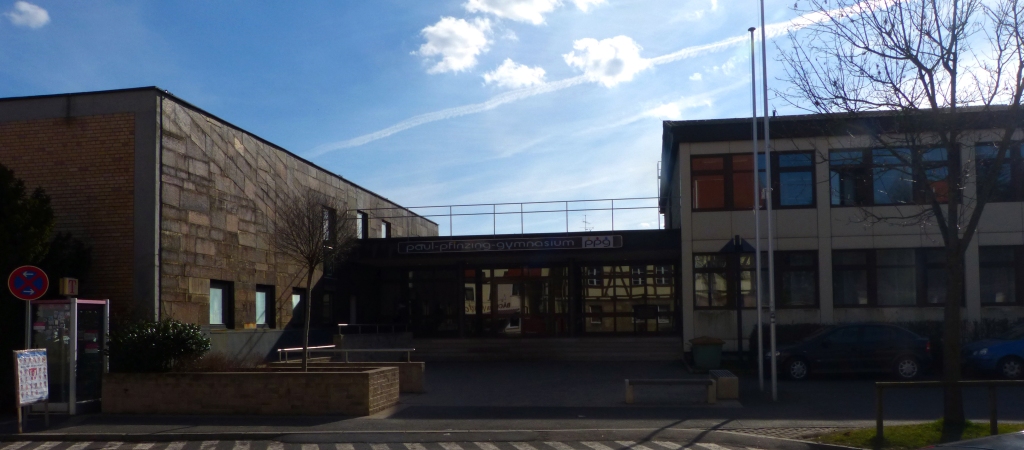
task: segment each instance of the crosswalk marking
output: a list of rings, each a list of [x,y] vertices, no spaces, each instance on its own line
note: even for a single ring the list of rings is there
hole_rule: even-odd
[[[31,442],[25,441],[23,442],[16,442],[12,444],[10,444],[2,448],[2,450],[16,450],[29,444]]]
[[[653,450],[646,446],[637,443],[633,441],[614,441],[619,444],[635,450]]]
[[[494,442],[477,441],[473,442],[390,443],[367,443],[363,444],[343,443],[325,444],[323,450],[508,450],[512,448],[516,450],[724,450],[762,450],[750,447],[729,447],[712,443],[697,443],[687,446],[668,441],[590,441]],[[236,441],[180,441],[167,443],[147,442],[138,443],[110,442],[77,442],[62,450],[185,450],[185,446],[198,446],[189,448],[197,450],[210,450],[227,449],[230,444],[230,450],[321,450],[321,446],[317,444],[285,444],[279,441],[258,441],[240,440]],[[56,441],[39,442],[19,441],[0,446],[0,450],[57,450],[61,444],[71,444],[66,442]]]
[[[117,449],[123,445],[123,442],[106,442],[100,450],[113,450]]]
[[[372,450],[390,450],[390,449],[387,444],[370,444]]]
[[[405,446],[408,450],[426,450],[426,449],[422,444],[416,443],[406,443]]]
[[[613,450],[612,448],[608,446],[598,442],[594,442],[586,441],[580,443],[594,450]]]
[[[176,442],[171,442],[168,446],[166,450],[180,450],[185,446],[186,442],[178,441],[174,441]],[[70,450],[81,450],[79,449],[67,449]]]
[[[235,443],[232,450],[249,450],[251,445],[250,441],[235,441]]]
[[[549,446],[550,446],[556,450],[575,450],[574,448],[562,442],[544,442]]]
[[[316,444],[302,444],[301,446],[301,450],[319,450],[319,446]]]
[[[219,442],[220,441],[202,441],[199,450],[214,450]]]
[[[90,445],[92,443],[90,442],[80,442],[70,446],[67,450],[81,450]]]
[[[439,445],[445,450],[463,450],[462,447],[457,444],[453,442],[440,442]]]
[[[497,446],[491,443],[487,442],[475,442],[474,444],[478,446],[481,450],[501,450]]]
[[[344,443],[338,443],[340,444],[335,444],[335,449],[338,450],[354,450],[354,448],[352,444]]]
[[[155,444],[153,443],[139,443],[134,446],[134,450],[148,450],[152,448]],[[42,450],[41,447],[36,449],[37,450]]]
[[[695,445],[705,448],[708,450],[731,450],[726,447],[717,444],[709,443],[696,443]]]
[[[518,450],[537,450],[536,448],[531,445],[524,442],[510,442],[510,444],[514,446]]]
[[[671,450],[678,450],[682,448],[682,446],[681,445],[666,441],[650,441],[653,442],[653,443]]]
[[[284,450],[284,446],[281,442],[273,441],[268,444],[267,450]]]
[[[51,441],[49,442],[45,442],[41,444],[33,450],[48,450],[60,444],[60,442],[55,441]]]

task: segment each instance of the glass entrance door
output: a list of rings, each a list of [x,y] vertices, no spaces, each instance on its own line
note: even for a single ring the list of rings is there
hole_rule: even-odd
[[[483,332],[485,336],[499,337],[562,336],[568,335],[568,319],[567,273],[565,268],[521,268],[484,269],[479,284]]]

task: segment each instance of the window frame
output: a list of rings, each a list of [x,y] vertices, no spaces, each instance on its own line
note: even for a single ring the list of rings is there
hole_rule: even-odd
[[[928,269],[945,268],[944,263],[933,262],[929,263],[927,259],[927,252],[943,250],[945,247],[918,247],[916,248],[882,248],[860,249],[833,249],[831,253],[833,281],[833,307],[845,309],[868,308],[909,308],[932,307],[944,307],[945,303],[928,303]],[[878,272],[879,268],[877,252],[881,250],[913,250],[914,260],[915,299],[914,304],[900,305],[882,305],[878,303],[879,295]],[[837,270],[861,270],[866,270],[867,304],[841,304],[836,302],[835,290],[837,288],[835,284]],[[836,264],[836,252],[865,252],[865,265],[845,264]],[[888,265],[882,268],[908,267]],[[962,299],[966,300],[966,296],[962,294]]]
[[[691,196],[691,210],[695,212],[724,211],[743,211],[750,210],[752,206],[735,207],[736,200],[734,177],[738,174],[750,174],[753,178],[753,169],[736,169],[733,159],[737,157],[749,157],[753,154],[741,153],[727,153],[721,154],[691,155],[690,174]],[[817,207],[816,186],[816,168],[817,160],[814,151],[800,150],[796,151],[772,152],[770,161],[772,178],[770,182],[772,189],[772,209],[812,209]],[[720,208],[698,208],[695,204],[697,199],[694,193],[693,183],[698,176],[712,176],[721,174],[723,181],[724,206]],[[781,205],[781,173],[807,173],[810,177],[810,184],[808,188],[811,196],[809,203],[805,205]],[[807,154],[810,158],[811,164],[807,166],[794,166],[780,167],[779,162],[780,157],[796,155]],[[711,159],[720,157],[722,161],[722,170],[695,170],[693,161],[699,159]],[[764,167],[765,153],[759,153],[755,161],[759,164],[757,180],[760,185],[766,176],[766,167]],[[766,209],[766,203],[759,194],[755,200],[759,202],[761,210]]]
[[[888,148],[866,147],[864,148],[834,148],[828,150],[829,186],[829,205],[833,208],[912,205],[927,205],[925,190],[931,187],[931,182],[927,177],[929,171],[945,168],[948,173],[959,169],[959,151],[946,152],[945,163],[925,159],[925,155],[934,150],[948,150],[939,146],[925,150],[916,150],[912,147]],[[900,167],[911,167],[911,201],[904,203],[876,203],[876,173],[880,170],[894,170]],[[842,194],[840,190],[840,203],[833,202],[833,193],[837,192],[834,184],[834,175],[848,173],[854,180],[854,200],[852,204],[842,204]],[[878,155],[878,152],[888,152],[893,155],[899,150],[908,150],[912,161],[906,163],[901,160],[895,163],[876,163],[876,157],[889,157],[889,155]],[[841,160],[832,156],[839,153],[859,153],[861,162],[853,164],[833,164],[834,161]],[[920,179],[913,167],[924,164],[925,179]],[[940,199],[940,203],[944,204],[948,203],[948,199]]]
[[[982,307],[1020,306],[1024,301],[1024,295],[1022,295],[1022,288],[1024,288],[1024,246],[1016,245],[1009,245],[1007,246],[979,246],[979,291],[981,283],[981,272],[986,269],[997,268],[1009,268],[1013,270],[1014,291],[1014,297],[1006,302],[987,302],[984,297],[980,296],[979,301]],[[995,249],[1010,249],[1013,254],[1013,261],[1008,263],[1004,262],[998,262],[982,261],[981,254],[982,249],[986,248]]]
[[[737,282],[742,272],[753,272],[756,278],[756,265],[745,267],[741,264],[741,256],[752,256],[753,253],[694,252],[692,255],[694,259],[693,274],[693,287],[691,291],[694,310],[735,310],[737,302],[742,299],[742,292],[737,292]],[[775,252],[775,296],[777,309],[820,309],[820,270],[817,250],[789,250]],[[778,300],[783,298],[783,287],[782,280],[787,270],[777,270],[784,265],[783,259],[801,253],[811,254],[813,261],[814,296],[815,300],[814,305],[792,305],[784,304]],[[724,273],[726,288],[726,304],[722,306],[701,306],[697,304],[697,290],[696,275],[707,273]],[[696,268],[696,256],[724,256],[726,260],[725,268]],[[762,285],[766,288],[768,284],[767,273],[767,253],[762,251]],[[752,306],[741,306],[745,310],[756,310],[756,300]],[[750,281],[755,282],[755,278]]]
[[[1003,162],[1004,166],[1008,167],[1010,174],[1010,191],[1009,198],[988,199],[987,202],[995,203],[1018,202],[1024,201],[1024,153],[1024,145],[1018,145],[1016,149],[1010,149]],[[990,142],[974,143],[975,171],[975,179],[980,180],[982,176],[981,172],[983,165],[983,160],[988,160],[995,159],[996,147],[994,143]],[[992,147],[992,156],[983,158],[979,155],[978,150],[985,147]]]
[[[357,210],[356,213],[356,233],[357,239],[368,239],[369,222],[368,215],[366,212]]]
[[[213,307],[213,298],[212,293],[213,289],[217,289],[221,290],[221,323],[212,323],[212,314],[208,319],[208,325],[214,329],[235,329],[235,322],[234,287],[234,283],[229,281],[210,279],[210,294],[208,297],[208,304],[211,314]]]
[[[266,303],[264,306],[264,323],[260,325],[258,314],[255,319],[257,328],[262,328],[275,329],[277,325],[276,318],[276,307],[275,286],[271,285],[267,285],[257,284],[255,291],[256,296],[254,300],[258,306],[258,298],[260,293],[264,293]]]

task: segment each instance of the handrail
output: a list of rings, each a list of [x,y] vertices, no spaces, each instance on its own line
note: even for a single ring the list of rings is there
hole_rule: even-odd
[[[406,362],[411,362],[411,352],[415,351],[415,348],[395,348],[373,349],[348,349],[326,348],[324,347],[335,347],[333,345],[329,346],[322,346],[318,348],[309,347],[309,354],[317,353],[338,354],[343,354],[346,362],[350,362],[348,355],[350,352],[359,353],[405,353],[406,358]],[[282,353],[284,356],[283,362],[290,362],[288,355],[293,351],[302,351],[302,347],[297,349],[278,349],[279,362],[282,362]]]
[[[876,438],[880,446],[884,439],[883,428],[883,414],[884,410],[883,393],[884,388],[909,388],[946,387],[951,382],[943,381],[919,381],[917,382],[876,382]],[[987,386],[989,391],[990,421],[990,434],[994,435],[998,433],[997,408],[997,402],[996,387],[1001,386],[1011,386],[1024,387],[1024,380],[963,380],[952,383],[963,386]]]
[[[410,217],[406,215],[394,215],[388,211],[395,210],[406,211],[432,209],[442,209],[442,213],[428,214],[413,213],[420,217],[429,218],[449,217],[449,236],[454,236],[454,217],[484,216],[492,215],[492,233],[497,234],[496,217],[507,215],[520,215],[520,233],[525,234],[524,216],[530,214],[565,213],[565,232],[569,233],[569,212],[576,213],[594,211],[611,211],[611,230],[615,231],[615,211],[642,210],[654,209],[659,230],[661,226],[661,221],[659,197],[628,197],[630,198],[606,199],[574,200],[523,202],[488,203],[399,207],[382,207],[361,209],[365,212],[376,211],[385,212],[381,215],[373,214],[375,219],[396,219]],[[654,201],[653,206],[616,206],[616,201],[620,202],[629,201]],[[576,207],[570,208],[570,204],[590,203],[605,202],[610,203],[609,207]],[[479,212],[456,212],[453,208],[472,208],[475,207],[491,207],[491,211]],[[524,205],[553,205],[560,204],[564,207],[560,209],[549,208],[534,210],[524,209]],[[518,210],[497,211],[497,206],[514,206],[518,205]],[[585,231],[590,231],[586,226],[586,221],[584,227]]]

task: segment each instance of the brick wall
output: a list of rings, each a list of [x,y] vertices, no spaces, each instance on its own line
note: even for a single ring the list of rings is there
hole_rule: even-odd
[[[136,374],[120,373],[105,374],[103,382],[102,408],[104,413],[123,414],[235,414],[261,415],[291,414],[298,415],[320,415],[341,414],[353,416],[363,416],[377,413],[398,404],[398,368],[382,368],[357,372],[287,372],[191,373]]]
[[[272,248],[271,233],[275,205],[283,195],[299,192],[308,186],[346,202],[351,210],[397,206],[330,173],[316,167],[254,136],[170,98],[162,100],[161,137],[161,302],[162,316],[205,325],[209,323],[209,283],[211,279],[232,282],[234,291],[234,322],[237,328],[255,321],[255,292],[257,284],[275,286],[277,323],[279,327],[291,320],[291,295],[293,287],[306,287],[303,269]],[[422,218],[391,220],[393,236],[437,235],[437,225]],[[376,220],[370,223],[370,231],[379,234],[380,222]]]
[[[53,119],[0,122],[0,162],[12,169],[30,190],[40,187],[50,196],[56,220],[56,230],[71,233],[93,248],[91,270],[79,288],[82,298],[110,298],[114,316],[130,313],[133,303],[133,192],[135,129],[134,114],[126,113]]]

